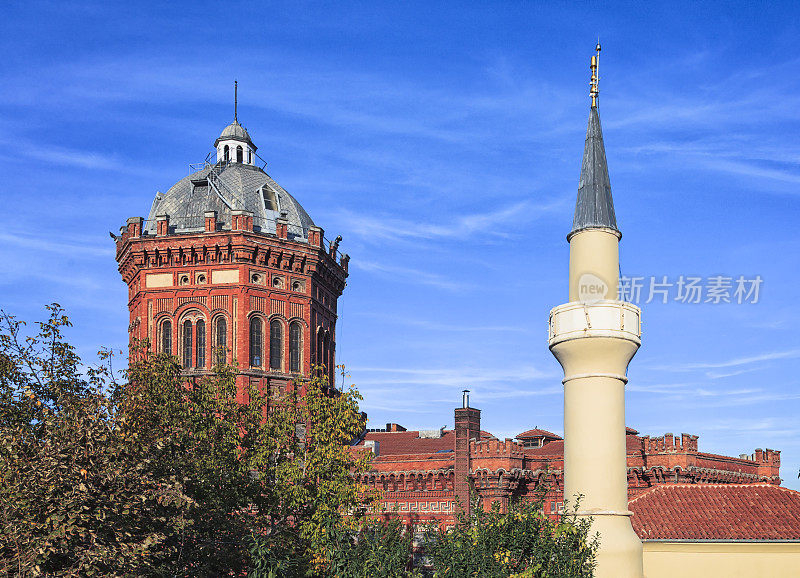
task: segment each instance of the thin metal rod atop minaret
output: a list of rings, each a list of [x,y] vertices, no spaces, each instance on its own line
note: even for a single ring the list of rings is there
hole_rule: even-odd
[[[593,107],[597,107],[599,92],[599,59],[601,48],[599,40],[596,46],[596,55],[591,57],[590,65],[591,73],[590,87],[591,105]]]
[[[239,81],[235,80],[235,99],[234,118],[235,122],[238,122],[238,82]]]

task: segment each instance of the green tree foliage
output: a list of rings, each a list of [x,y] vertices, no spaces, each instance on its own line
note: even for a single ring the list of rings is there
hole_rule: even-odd
[[[0,518],[0,570],[21,575],[44,574],[70,576],[115,575],[212,576],[245,573],[257,566],[254,545],[269,549],[271,558],[290,562],[304,575],[323,572],[329,567],[326,528],[352,523],[366,507],[353,475],[367,465],[367,456],[349,451],[349,444],[364,428],[364,417],[358,410],[358,391],[332,391],[324,377],[317,377],[273,400],[255,388],[238,392],[234,367],[219,366],[208,376],[188,381],[175,357],[139,350],[130,364],[125,381],[117,382],[110,369],[110,355],[104,353],[101,366],[85,368],[61,332],[70,322],[56,304],[48,321],[39,324],[37,335],[24,337],[24,324],[5,314],[0,318]]]
[[[269,511],[270,487],[260,475],[269,462],[271,426],[264,418],[267,400],[263,393],[251,388],[244,393],[245,399],[239,404],[235,368],[217,365],[211,374],[188,382],[174,356],[154,354],[143,348],[135,354],[128,371],[128,383],[117,387],[113,397],[119,412],[137,434],[137,442],[158,448],[152,466],[157,479],[178,479],[191,503],[181,517],[179,529],[167,536],[162,544],[175,554],[162,560],[155,560],[148,570],[156,574],[194,576],[218,576],[231,572],[241,573],[248,568],[249,553],[245,539],[262,524]]]
[[[331,565],[331,547],[329,532],[330,528],[356,528],[375,498],[362,491],[353,474],[366,471],[370,457],[364,452],[351,452],[350,443],[365,430],[365,418],[358,408],[359,393],[354,389],[337,392],[331,390],[322,372],[316,372],[318,376],[303,384],[302,389],[290,392],[275,406],[267,421],[271,428],[268,450],[269,459],[263,470],[270,497],[269,512],[264,531],[252,537],[251,548],[256,568],[260,571],[279,568],[282,576],[327,575]]]
[[[22,334],[23,323],[3,314],[0,322],[0,571],[21,576],[42,574],[64,576],[124,575],[140,568],[142,559],[168,558],[176,553],[164,544],[166,537],[179,529],[180,517],[191,503],[178,478],[156,475],[154,465],[158,455],[157,441],[142,440],[117,409],[105,390],[110,380],[110,364],[82,371],[81,362],[71,346],[63,340],[62,329],[70,324],[58,306],[50,306],[50,320],[39,324],[37,335],[25,338]]]
[[[365,521],[355,530],[332,525],[328,530],[331,557],[330,575],[340,578],[410,578],[423,575],[418,571],[410,568],[410,555],[413,535],[411,531],[405,531],[398,518],[386,520],[369,519]]]
[[[598,544],[597,536],[589,536],[590,522],[585,519],[578,520],[574,515],[564,513],[556,523],[543,514],[543,505],[541,499],[533,502],[515,502],[506,514],[500,513],[499,503],[495,502],[490,511],[484,511],[477,503],[470,516],[461,515],[456,526],[450,531],[432,529],[426,534],[425,552],[432,558],[436,578],[480,577],[485,578],[587,578],[592,576]]]
[[[0,312],[0,573],[19,576],[208,576],[381,578],[412,577],[420,573],[409,568],[411,535],[396,521],[375,520],[377,497],[359,487],[357,474],[368,470],[370,455],[349,445],[366,427],[356,390],[335,391],[321,373],[272,397],[254,387],[238,390],[235,367],[220,365],[203,378],[189,379],[175,357],[139,350],[129,365],[125,380],[117,381],[111,369],[111,352],[101,352],[99,366],[86,368],[62,334],[70,323],[58,305],[51,305],[49,318],[27,337],[25,324]],[[565,516],[555,525],[542,516],[540,504],[515,506],[509,515],[478,511],[450,532],[429,531],[425,552],[432,557],[437,577],[590,576],[595,544],[587,543],[588,525]]]

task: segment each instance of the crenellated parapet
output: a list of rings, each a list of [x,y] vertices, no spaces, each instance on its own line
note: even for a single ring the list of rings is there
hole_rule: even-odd
[[[666,482],[729,483],[752,483],[762,481],[779,484],[780,451],[756,449],[752,455],[743,454],[737,457],[700,452],[698,448],[698,436],[682,433],[679,438],[670,432],[658,437],[642,436],[642,447],[643,464],[641,476],[649,485]]]
[[[429,492],[433,491],[448,492],[451,496],[454,489],[454,473],[452,468],[443,468],[435,470],[408,470],[386,471],[374,471],[359,475],[359,481],[364,487],[386,492],[393,492],[405,496],[412,494],[416,495],[421,492]]]
[[[477,459],[483,457],[503,457],[520,459],[524,458],[523,445],[515,440],[507,438],[502,441],[495,438],[483,440],[470,440],[470,453]]]
[[[651,438],[650,436],[644,436],[641,438],[643,442],[643,450],[646,454],[667,453],[697,453],[698,449],[698,436],[682,433],[680,437],[676,436],[671,433],[666,433],[664,436]]]
[[[349,256],[333,254],[325,248],[321,230],[310,236],[310,242],[295,241],[253,231],[252,220],[248,223],[246,215],[233,215],[235,225],[242,219],[243,227],[234,226],[229,230],[217,230],[213,228],[213,217],[207,217],[209,229],[199,233],[168,233],[152,235],[142,234],[142,218],[131,218],[117,238],[116,256],[123,279],[127,282],[142,270],[215,264],[251,264],[278,270],[312,275],[329,285],[340,296],[348,274]]]

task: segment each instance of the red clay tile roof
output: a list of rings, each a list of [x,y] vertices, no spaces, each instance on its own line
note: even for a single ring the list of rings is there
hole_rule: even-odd
[[[800,540],[800,493],[783,487],[764,484],[741,485],[737,484],[678,484],[656,486],[629,501],[629,509],[633,511],[632,526],[642,540],[664,539],[721,540]]]
[[[529,439],[537,437],[543,437],[552,439],[557,440],[563,439],[563,438],[549,431],[538,428],[535,428],[516,435],[516,439]]]
[[[555,456],[563,458],[564,450],[564,441],[559,439],[546,444],[544,446],[533,448],[524,448],[524,453],[534,458],[541,456]]]
[[[532,457],[543,456],[557,456],[563,458],[564,452],[564,441],[560,438],[550,442],[541,447],[533,448],[524,448],[524,453]],[[626,436],[626,449],[627,455],[642,450],[642,441],[640,437],[632,436]]]
[[[441,450],[455,450],[455,430],[444,430],[441,438],[419,438],[419,431],[385,432],[369,432],[364,437],[355,447],[363,447],[364,440],[374,440],[379,442],[379,455],[394,455],[434,453]],[[491,433],[481,430],[479,439],[489,439],[494,437]]]
[[[370,432],[365,435],[365,440],[374,440],[379,442],[379,455],[418,454],[434,453],[440,450],[448,449],[453,450],[455,446],[455,434],[453,430],[445,430],[441,438],[419,438],[419,431],[391,432]],[[363,441],[357,445],[362,446]]]
[[[628,454],[632,453],[636,451],[641,451],[643,448],[642,439],[635,435],[630,434],[625,436],[626,447],[626,451]]]
[[[535,428],[517,435],[515,439],[528,439],[536,437],[542,437],[542,436],[558,440],[563,439],[562,437],[549,431],[539,428]],[[634,428],[626,427],[626,435],[638,435],[640,432]]]

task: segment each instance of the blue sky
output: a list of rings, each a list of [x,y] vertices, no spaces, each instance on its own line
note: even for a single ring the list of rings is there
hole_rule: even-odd
[[[800,10],[791,4],[726,4],[350,3],[153,3],[13,2],[4,6],[0,37],[0,156],[3,168],[0,226],[0,307],[30,321],[42,317],[44,304],[58,300],[76,323],[70,335],[88,360],[99,346],[126,347],[126,290],[116,270],[109,231],[117,231],[128,216],[146,216],[156,190],[164,191],[206,156],[220,130],[232,120],[232,81],[240,80],[240,115],[274,178],[297,198],[331,239],[339,233],[353,261],[338,324],[338,354],[364,395],[373,428],[391,420],[416,429],[449,425],[462,388],[469,387],[486,429],[503,438],[536,426],[562,432],[562,373],[546,344],[548,310],[566,300],[567,247],[588,114],[588,60],[599,34],[602,44],[600,109],[622,245],[622,274],[645,277],[762,277],[759,303],[695,304],[643,302],[643,346],[631,364],[627,400],[628,424],[650,435],[685,432],[700,435],[700,450],[736,455],[762,447],[781,449],[785,484],[800,489],[800,336],[798,332],[800,177],[800,82],[797,51]]]

